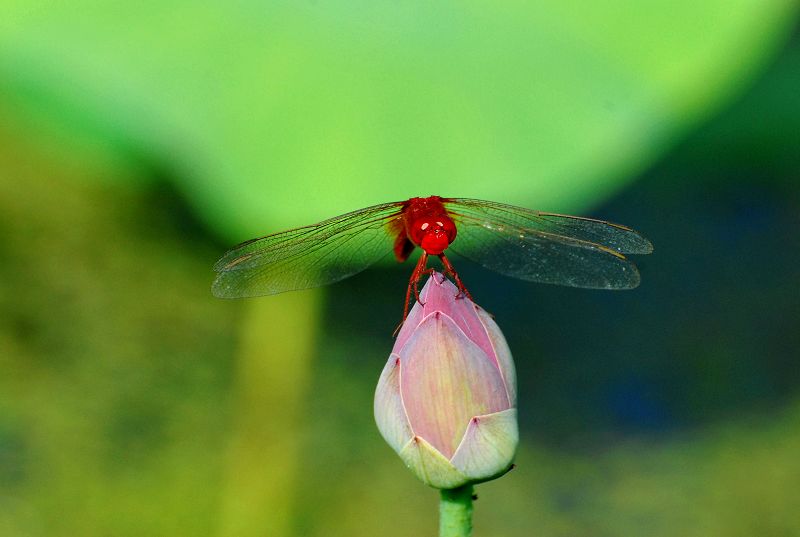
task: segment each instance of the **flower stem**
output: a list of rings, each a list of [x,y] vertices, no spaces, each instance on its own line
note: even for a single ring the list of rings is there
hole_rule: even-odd
[[[439,537],[469,537],[472,533],[472,517],[473,485],[466,485],[453,489],[441,489]]]

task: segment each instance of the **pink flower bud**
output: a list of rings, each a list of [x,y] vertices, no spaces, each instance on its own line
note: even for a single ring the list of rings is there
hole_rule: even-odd
[[[458,291],[456,286],[439,273],[433,273],[420,294],[421,303],[416,303],[404,323],[377,386],[374,406],[376,422],[383,437],[413,472],[427,484],[436,488],[452,488],[498,477],[510,468],[518,441],[515,370],[509,348],[498,326],[487,313]]]

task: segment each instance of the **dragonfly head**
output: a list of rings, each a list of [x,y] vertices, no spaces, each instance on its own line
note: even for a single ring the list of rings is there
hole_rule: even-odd
[[[455,224],[447,217],[443,215],[433,217],[417,219],[409,231],[413,242],[417,244],[427,253],[431,255],[438,255],[448,248],[451,243],[455,240],[457,232]]]

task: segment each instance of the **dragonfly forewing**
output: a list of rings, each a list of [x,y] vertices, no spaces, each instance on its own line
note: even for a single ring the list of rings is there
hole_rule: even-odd
[[[237,298],[270,295],[292,290],[306,289],[336,282],[362,271],[379,260],[391,250],[392,221],[397,218],[400,210],[397,204],[383,204],[330,219],[315,225],[294,229],[245,242],[232,249],[221,258],[214,267],[218,274],[212,286],[213,295],[222,298]]]
[[[463,217],[473,221],[482,221],[497,226],[506,226],[516,229],[524,229],[530,231],[593,243],[616,251],[623,254],[650,254],[654,249],[649,240],[631,228],[618,224],[596,219],[536,211],[524,208],[489,201],[466,199],[446,199],[445,205],[455,218]]]
[[[639,285],[640,275],[635,265],[623,253],[648,253],[653,250],[650,242],[632,229],[600,220],[538,212],[498,203],[453,198],[445,203],[457,224],[459,233],[450,250],[491,270],[516,278],[536,282],[586,288],[607,289],[630,289]]]

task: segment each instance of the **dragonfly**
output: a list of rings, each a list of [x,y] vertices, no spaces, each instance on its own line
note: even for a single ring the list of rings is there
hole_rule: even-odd
[[[496,202],[472,199],[429,196],[381,204],[357,210],[311,225],[287,230],[246,241],[230,249],[214,266],[217,275],[212,287],[213,294],[221,299],[263,296],[327,285],[355,275],[377,262],[391,251],[398,262],[405,262],[417,247],[421,253],[409,280],[403,319],[407,316],[412,293],[419,300],[418,283],[423,276],[433,271],[426,266],[430,257],[439,258],[446,274],[452,276],[461,293],[470,296],[446,253],[453,252],[498,273],[522,280],[582,288],[607,289],[632,289],[640,284],[640,273],[626,255],[649,254],[654,250],[650,241],[629,227],[597,219],[537,211]]]

